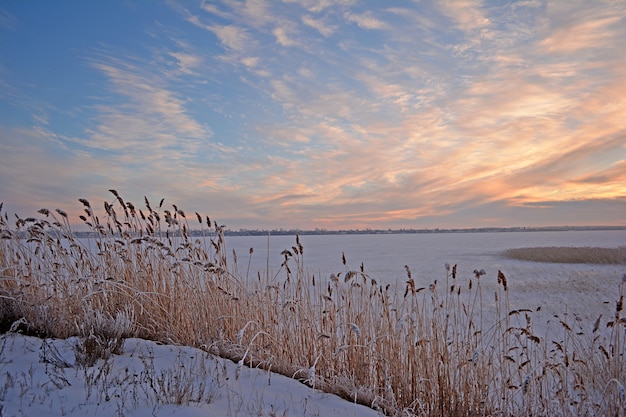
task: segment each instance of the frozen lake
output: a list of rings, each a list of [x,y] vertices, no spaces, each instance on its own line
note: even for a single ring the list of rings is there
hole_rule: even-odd
[[[487,274],[482,278],[483,290],[495,289],[497,273],[500,269],[508,278],[512,308],[542,308],[543,314],[575,314],[588,321],[594,321],[600,313],[610,315],[615,306],[618,286],[626,272],[626,265],[553,264],[503,259],[501,251],[512,248],[544,246],[580,246],[615,247],[626,246],[626,230],[608,231],[568,231],[464,233],[401,234],[345,235],[311,235],[299,236],[304,248],[304,267],[317,277],[327,278],[332,273],[346,272],[342,260],[342,252],[346,255],[348,269],[358,270],[363,261],[366,273],[379,282],[403,285],[406,275],[404,265],[410,266],[417,285],[424,286],[438,280],[441,284],[446,278],[445,264],[458,265],[459,285],[466,285],[476,269],[484,269]],[[259,236],[228,236],[225,241],[230,253],[234,249],[237,253],[240,274],[246,275],[250,247],[254,249],[251,260],[250,277],[255,277],[257,271],[265,271],[268,258],[268,238]],[[277,272],[282,261],[281,251],[295,245],[295,236],[270,236],[269,241],[269,265],[273,274]]]
[[[552,231],[463,233],[308,235],[299,236],[304,249],[304,270],[316,278],[327,280],[331,273],[344,275],[349,270],[359,271],[362,262],[365,272],[379,283],[397,285],[403,292],[407,276],[404,266],[408,265],[418,287],[425,287],[437,280],[441,289],[445,286],[446,278],[445,264],[457,265],[458,285],[466,289],[470,279],[475,279],[473,271],[483,269],[487,274],[481,278],[485,310],[493,309],[498,269],[507,276],[510,297],[511,309],[541,310],[534,314],[535,322],[546,323],[555,315],[577,317],[592,325],[601,313],[606,320],[614,314],[620,284],[626,272],[626,265],[566,264],[531,262],[506,259],[500,254],[506,249],[526,247],[557,246],[584,246],[614,248],[626,246],[626,230],[605,230],[601,231]],[[270,276],[282,281],[287,276],[280,266],[284,259],[281,252],[296,245],[296,236],[225,236],[225,242],[231,268],[234,250],[237,254],[238,277],[255,280],[259,271],[263,277],[269,265]],[[342,264],[342,252],[346,255],[347,267]],[[290,268],[295,272],[296,265],[292,258]]]
[[[304,252],[304,265],[311,275],[327,279],[330,274],[359,269],[362,261],[368,274],[382,284],[398,284],[400,303],[387,305],[394,309],[401,304],[406,276],[404,265],[410,266],[418,286],[426,286],[437,280],[441,301],[447,292],[445,263],[458,265],[458,283],[466,294],[469,279],[475,280],[473,269],[485,269],[486,275],[481,278],[483,309],[475,310],[476,327],[486,334],[493,328],[494,292],[498,288],[496,277],[499,269],[507,276],[512,309],[532,309],[532,334],[542,338],[538,352],[553,348],[552,342],[577,334],[575,342],[601,338],[602,346],[608,345],[607,337],[614,328],[605,326],[614,316],[619,287],[626,270],[625,265],[551,264],[511,260],[501,257],[501,251],[512,248],[544,246],[591,246],[615,248],[626,245],[626,231],[571,231],[567,232],[527,232],[301,236]],[[321,393],[281,376],[271,374],[258,368],[245,369],[238,379],[237,366],[232,361],[209,357],[202,362],[187,362],[182,367],[179,361],[201,357],[202,353],[190,347],[175,347],[134,339],[127,341],[124,355],[115,355],[103,378],[92,376],[105,374],[95,368],[88,372],[64,371],[76,367],[75,361],[58,367],[51,361],[75,357],[75,348],[71,341],[50,339],[46,341],[9,333],[0,340],[0,348],[5,356],[6,388],[5,414],[54,415],[80,415],[128,411],[134,415],[244,414],[238,410],[259,410],[259,404],[275,413],[277,405],[298,415],[364,415],[375,412]],[[251,263],[249,280],[255,280],[257,271],[265,271],[268,261],[272,276],[284,281],[284,271],[280,271],[281,252],[296,244],[295,236],[256,237],[229,237],[225,241],[231,258],[233,249],[238,253],[238,277],[245,277],[249,259]],[[205,403],[176,407],[164,401],[157,403],[151,393],[159,375],[186,376],[185,369],[199,369],[192,383],[203,385],[209,380],[211,400]],[[545,367],[542,357],[530,355],[536,361],[527,375],[538,375]],[[492,339],[488,336],[481,340],[476,352],[491,352]],[[515,315],[506,334],[517,335],[514,320],[526,321],[524,315]],[[418,295],[418,303],[430,302],[430,293],[427,289]],[[601,331],[592,330],[600,313],[603,317]],[[573,332],[565,332],[561,320],[570,324]],[[408,312],[397,321],[400,327],[409,316]],[[408,303],[410,316],[414,313],[416,304]],[[157,369],[151,378],[145,369]],[[347,259],[347,267],[342,264],[342,251]],[[337,285],[345,287],[349,285],[341,280]],[[157,374],[164,368],[168,374]],[[84,241],[91,248],[94,242]],[[250,247],[255,250],[249,258]],[[467,298],[460,298],[465,306]]]

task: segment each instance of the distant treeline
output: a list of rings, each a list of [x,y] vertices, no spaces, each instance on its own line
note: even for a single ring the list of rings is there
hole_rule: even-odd
[[[626,230],[626,226],[548,226],[546,227],[506,227],[455,228],[411,229],[406,228],[396,229],[342,229],[338,230],[316,229],[312,230],[292,229],[274,229],[270,230],[258,229],[247,229],[231,230],[226,227],[223,227],[224,236],[292,236],[298,234],[302,236],[307,235],[358,235],[381,234],[422,234],[445,233],[483,233],[506,232],[534,232],[557,231],[592,231],[615,230]],[[197,237],[206,236],[210,233],[206,230],[192,230],[188,232],[190,236]],[[76,237],[83,238],[92,236],[94,232],[78,232],[74,233]]]
[[[604,230],[626,230],[626,226],[549,226],[547,227],[510,227],[506,228],[498,227],[468,228],[444,228],[422,229],[350,229],[332,230],[322,229],[306,230],[294,229],[286,230],[282,229],[274,230],[259,230],[241,229],[237,231],[225,229],[225,235],[240,236],[255,236],[280,235],[328,235],[369,234],[421,234],[444,233],[477,233],[500,232],[525,232],[558,231],[581,231]],[[196,231],[191,234],[195,235]]]

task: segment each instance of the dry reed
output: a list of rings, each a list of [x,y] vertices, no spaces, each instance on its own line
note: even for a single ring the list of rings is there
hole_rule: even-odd
[[[381,285],[361,268],[353,269],[342,253],[343,281],[334,276],[326,280],[308,274],[304,266],[304,248],[296,235],[296,245],[282,253],[284,260],[277,274],[258,272],[255,277],[239,275],[237,265],[229,265],[222,227],[196,212],[203,238],[191,238],[189,220],[179,208],[153,208],[146,198],[145,209],[138,209],[113,190],[114,201],[105,203],[105,216],[100,220],[87,200],[81,200],[84,212],[81,218],[94,234],[87,241],[75,238],[65,212],[41,209],[41,218],[18,219],[11,228],[7,214],[0,211],[0,319],[4,332],[17,321],[29,333],[57,337],[96,334],[119,338],[131,336],[198,347],[246,366],[265,368],[300,380],[311,386],[369,406],[391,415],[446,416],[513,415],[601,415],[624,416],[626,373],[626,320],[622,317],[624,281],[613,317],[600,318],[584,332],[565,320],[548,336],[534,334],[531,309],[510,309],[507,278],[500,270],[495,298],[496,316],[483,316],[482,280],[489,279],[481,269],[472,278],[457,276],[456,267],[446,266],[445,279],[419,289],[407,266],[407,281],[399,285]]]
[[[509,249],[503,252],[504,256],[511,259],[539,262],[556,263],[574,263],[597,264],[609,264],[626,265],[626,246],[615,248],[589,247],[530,247]]]

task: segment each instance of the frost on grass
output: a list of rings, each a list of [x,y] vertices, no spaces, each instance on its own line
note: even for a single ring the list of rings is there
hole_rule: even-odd
[[[372,410],[348,403],[336,397],[318,392],[287,378],[256,369],[244,369],[239,379],[235,379],[235,363],[214,357],[199,349],[161,345],[140,339],[128,339],[121,354],[98,360],[93,366],[78,366],[74,357],[74,344],[78,342],[78,338],[63,340],[38,338],[8,333],[0,337],[0,416],[60,415],[71,416],[98,415],[136,416],[169,416],[173,415],[196,416],[216,415],[225,416],[336,416],[377,416]]]
[[[89,407],[92,402],[121,411],[151,403],[176,406],[227,403],[229,413],[259,414],[259,410],[282,406],[284,410],[325,391],[391,414],[471,416],[478,415],[617,415],[626,409],[622,394],[626,379],[626,321],[622,318],[624,282],[619,285],[616,305],[602,304],[590,324],[571,315],[567,305],[546,323],[535,323],[535,310],[526,306],[511,306],[509,295],[515,290],[515,277],[488,268],[464,275],[448,264],[440,277],[421,277],[406,266],[406,278],[393,285],[371,277],[363,267],[353,269],[341,253],[342,270],[325,280],[310,275],[305,268],[301,242],[284,252],[280,270],[242,276],[228,258],[222,227],[197,214],[201,237],[190,236],[190,221],[178,207],[151,206],[147,200],[143,210],[113,192],[114,201],[105,203],[105,215],[101,219],[87,200],[81,200],[84,212],[80,219],[92,230],[89,240],[75,239],[65,212],[40,210],[41,218],[18,218],[13,229],[7,215],[0,212],[0,324],[6,329],[23,317],[27,333],[71,339],[68,356],[60,346],[57,355],[48,343],[41,378],[32,378],[25,369],[42,370],[40,365],[7,370],[4,399],[14,405],[14,397],[33,405],[53,391],[67,394],[81,385],[88,399],[73,407]],[[178,362],[176,355],[164,354],[160,346],[134,353],[131,336],[171,345],[198,346],[229,360],[223,364]],[[300,380],[302,391],[290,401],[266,403],[269,387],[281,379],[268,370]],[[241,388],[252,378],[266,382],[247,391]],[[59,414],[68,413],[62,398],[54,404],[65,407]],[[213,385],[199,386],[204,375]],[[33,401],[32,384],[38,387]],[[297,407],[295,415],[307,414]],[[248,397],[260,399],[251,405]]]
[[[76,323],[77,331],[81,338],[75,343],[76,360],[78,365],[84,367],[92,367],[99,359],[107,359],[113,354],[120,354],[125,338],[131,336],[134,324],[134,313],[129,309],[116,312],[114,316],[110,313],[101,310],[97,310],[88,305],[83,308],[84,313],[81,321]]]

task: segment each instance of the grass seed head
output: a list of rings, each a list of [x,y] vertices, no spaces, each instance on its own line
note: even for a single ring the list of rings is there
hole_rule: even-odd
[[[507,281],[506,277],[502,272],[501,270],[498,270],[497,281],[498,279],[498,284],[501,284],[503,287],[504,291],[507,291]]]
[[[362,262],[360,272],[349,270],[344,251],[341,255],[342,271],[312,285],[314,278],[301,266],[303,248],[298,235],[292,250],[281,255],[298,263],[286,281],[257,271],[258,280],[248,281],[238,273],[237,265],[227,264],[223,228],[206,216],[209,232],[206,242],[196,244],[185,239],[192,234],[182,210],[164,211],[166,226],[144,196],[148,210],[146,218],[118,219],[114,209],[133,212],[133,204],[116,205],[123,201],[115,191],[116,200],[106,204],[102,225],[86,200],[81,200],[85,214],[80,217],[98,235],[94,252],[59,251],[59,243],[50,230],[63,230],[65,225],[42,219],[19,220],[19,227],[29,226],[30,242],[23,241],[0,220],[0,311],[7,319],[6,328],[21,317],[27,319],[28,331],[42,327],[47,335],[66,336],[77,331],[66,323],[87,322],[78,303],[93,305],[116,328],[123,327],[123,317],[115,315],[125,304],[134,307],[131,334],[167,343],[204,346],[236,362],[236,379],[246,364],[278,370],[285,375],[304,375],[311,385],[319,384],[355,394],[359,403],[372,404],[376,395],[366,396],[366,392],[378,393],[387,415],[402,415],[421,407],[420,417],[436,414],[452,405],[460,410],[453,415],[571,415],[569,392],[575,392],[577,380],[589,381],[586,393],[595,390],[601,393],[609,384],[608,380],[625,381],[623,318],[613,318],[612,307],[618,316],[624,308],[622,295],[615,305],[607,303],[609,322],[603,328],[600,315],[592,325],[560,323],[566,334],[557,341],[548,333],[545,342],[533,334],[528,313],[525,326],[518,324],[527,309],[507,310],[495,323],[485,314],[480,281],[476,284],[478,291],[461,292],[462,287],[486,274],[479,269],[461,282],[445,282],[445,294],[439,295],[434,281],[428,294],[406,265],[407,278],[394,283],[377,281],[365,274]],[[618,415],[623,409],[623,382],[607,389],[604,404],[586,404],[597,415]],[[244,331],[251,324],[263,329],[248,340]],[[457,265],[446,264],[446,276],[457,280]],[[577,330],[593,327],[593,337],[578,337]],[[507,278],[498,270],[497,281],[508,292]],[[527,409],[519,409],[521,393]],[[620,284],[620,295],[626,281],[626,274]],[[137,234],[137,230],[149,231],[148,236]],[[41,216],[50,216],[51,212],[42,209]],[[340,281],[341,272],[345,274],[345,286]],[[91,350],[93,338],[84,345]],[[200,224],[205,217],[195,214]],[[405,298],[400,297],[405,284]]]

